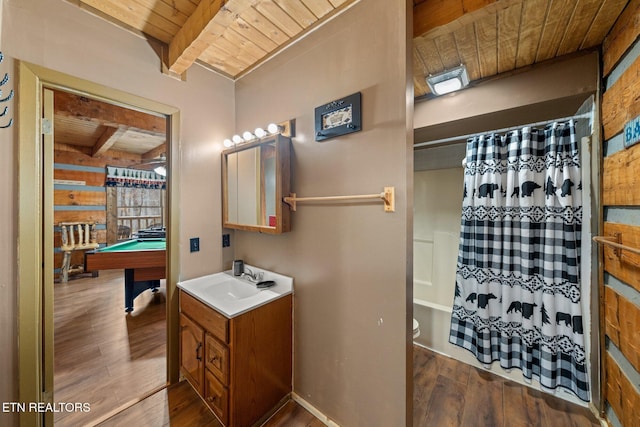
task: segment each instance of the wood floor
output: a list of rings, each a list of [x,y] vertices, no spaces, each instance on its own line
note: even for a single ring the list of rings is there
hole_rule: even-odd
[[[88,425],[124,404],[166,384],[166,322],[164,281],[156,296],[147,290],[134,300],[134,311],[127,315],[124,310],[124,278],[122,270],[100,271],[100,276],[72,279],[67,284],[58,283],[54,285],[54,402],[90,403],[90,412],[58,412],[54,414],[55,426],[69,426]]]
[[[536,426],[589,427],[601,426],[594,415],[586,408],[567,402],[556,397],[519,384],[414,345],[414,427],[532,427]],[[186,382],[182,382],[130,408],[105,422],[99,426],[137,425],[150,427],[165,426],[222,427]],[[262,427],[321,427],[325,425],[295,402],[290,401]]]
[[[589,427],[601,426],[594,415],[586,408],[573,404],[554,396],[514,382],[414,345],[414,374],[413,427],[427,426],[478,427],[531,427],[536,426]]]
[[[85,402],[91,405],[91,412],[55,413],[55,426],[99,425],[104,426],[132,425],[153,427],[166,426],[221,426],[204,403],[185,381],[155,393],[120,412],[115,410],[165,384],[166,374],[164,287],[156,298],[147,290],[134,301],[134,312],[128,315],[124,311],[123,276],[121,271],[103,271],[98,279],[86,278],[72,280],[67,284],[55,284],[55,355],[54,398],[56,402]],[[414,345],[414,407],[413,426],[418,427],[508,427],[559,426],[594,427],[601,425],[589,410]],[[290,401],[265,423],[265,427],[321,427],[325,425],[297,403]]]
[[[187,427],[223,427],[208,409],[205,404],[186,381],[182,381],[152,396],[98,425],[102,427],[116,427],[124,425],[133,425],[143,427],[163,427],[168,426]],[[325,425],[306,410],[293,401],[289,401],[262,426],[265,427],[324,427]]]

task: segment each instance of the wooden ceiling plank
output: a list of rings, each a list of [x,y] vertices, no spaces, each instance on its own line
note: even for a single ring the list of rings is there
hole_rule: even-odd
[[[603,0],[579,0],[572,17],[567,27],[567,30],[558,50],[557,55],[558,56],[574,52],[578,50],[582,44],[596,16],[602,5]]]
[[[348,1],[349,0],[329,0],[329,2],[335,7],[333,8],[337,8],[339,7]]]
[[[82,120],[90,121],[104,125],[115,127],[124,126],[152,134],[163,135],[166,133],[166,119],[164,118],[134,110],[128,109],[104,102],[60,91],[54,91],[54,102],[56,115],[71,117]]]
[[[251,25],[241,17],[238,17],[235,21],[229,28],[237,32],[237,33],[250,40],[265,51],[270,52],[276,49],[278,45],[256,28]]]
[[[412,50],[413,54],[413,65],[414,87],[414,97],[422,96],[429,93],[429,89],[426,83],[425,77],[427,73],[427,68],[415,46]]]
[[[158,11],[158,5],[154,2],[147,0],[103,0],[103,3],[107,2],[118,6],[127,13],[130,17],[129,19],[134,20],[137,18],[142,18],[144,22],[144,26],[140,29],[144,31],[147,26],[153,26],[162,30],[170,34],[174,34],[179,30],[180,25],[166,18],[162,13]],[[91,0],[82,0],[86,2]]]
[[[245,10],[241,17],[247,22],[279,46],[286,43],[289,39],[285,32],[259,12],[253,8]]]
[[[497,74],[497,15],[493,14],[486,17],[475,22],[475,28],[478,45],[478,53],[481,76],[486,77],[492,76]]]
[[[229,58],[236,58],[241,62],[247,67],[254,63],[259,58],[253,57],[250,59],[246,59],[242,60],[240,56],[240,47],[238,46],[227,38],[223,37],[218,38],[213,46],[214,46],[227,54]],[[246,55],[243,56],[246,58]]]
[[[624,9],[629,0],[606,0],[596,17],[593,24],[583,42],[582,48],[589,48],[603,43],[603,53],[604,72],[606,76],[608,74],[607,67],[608,62],[607,59],[608,53],[611,46],[610,40],[615,39],[617,32],[616,24],[619,16],[623,22],[622,14],[627,15],[633,8],[631,2],[629,8]],[[625,33],[634,39],[640,30],[640,1],[635,1],[637,10],[635,14],[638,24],[635,35],[631,30]]]
[[[275,3],[268,1],[267,2],[263,2],[256,5],[256,10],[262,14],[266,18],[285,32],[289,37],[293,37],[302,32],[303,28],[292,18]]]
[[[437,48],[443,65],[445,69],[455,68],[461,64],[461,60],[458,51],[454,35],[453,32],[436,38],[435,37],[434,41]]]
[[[114,145],[117,141],[127,130],[127,126],[120,126],[116,127],[106,126],[106,129],[98,139],[92,148],[91,157],[100,157]]]
[[[178,28],[173,32],[157,26],[147,23],[147,15],[144,13],[133,13],[121,3],[116,1],[111,1],[107,2],[100,0],[79,0],[84,4],[121,22],[139,31],[166,43],[170,42]]]
[[[317,21],[317,17],[299,0],[274,0],[277,5],[300,25],[304,29],[305,29],[312,25]]]
[[[551,4],[547,16],[539,46],[538,52],[536,56],[536,62],[540,62],[555,57],[566,30],[567,26],[575,8],[577,0],[551,0]]]
[[[256,60],[263,58],[267,55],[267,52],[251,40],[238,33],[231,28],[227,28],[227,31],[225,31],[223,37],[228,40],[236,46],[240,52],[246,52],[250,56],[256,58]]]
[[[461,62],[466,66],[469,78],[471,81],[476,80],[481,78],[481,74],[478,56],[477,43],[474,24],[469,24],[455,31],[454,36],[460,57]]]
[[[228,73],[229,75],[234,76],[238,74],[246,68],[248,64],[241,62],[230,54],[221,49],[217,46],[209,46],[201,56],[204,61]]]
[[[428,74],[437,74],[445,69],[444,65],[441,59],[436,45],[434,40],[426,38],[418,38],[414,40],[415,47],[422,58],[427,70]]]
[[[162,2],[166,4],[175,9],[187,17],[188,17],[194,12],[196,8],[198,3],[194,3],[189,0],[162,0]]]
[[[301,0],[311,12],[319,19],[323,17],[328,14],[334,10],[334,8],[328,0]]]
[[[496,2],[496,0],[433,0],[420,3],[414,7],[414,26],[413,31],[414,37],[420,36],[434,29],[448,24],[462,17],[466,14],[476,11]]]
[[[171,5],[163,1],[153,0],[134,0],[139,4],[166,20],[173,23],[179,27],[181,27],[186,21],[190,15],[185,13],[179,9],[175,5]]]
[[[169,45],[168,58],[168,67],[171,72],[181,74],[187,70],[200,55],[203,51],[204,43],[196,43],[203,33],[207,33],[209,30],[215,31],[213,19],[224,4],[224,0],[202,0],[194,12],[188,19],[182,28],[177,32],[176,36]]]
[[[543,29],[543,24],[547,14],[550,0],[528,0],[523,3],[522,20],[520,27],[519,44],[515,67],[518,68],[530,65],[534,63]]]
[[[498,73],[514,70],[515,67],[518,49],[519,39],[519,32],[521,20],[522,8],[522,3],[517,3],[510,7],[498,11],[498,40],[497,44],[498,48]]]

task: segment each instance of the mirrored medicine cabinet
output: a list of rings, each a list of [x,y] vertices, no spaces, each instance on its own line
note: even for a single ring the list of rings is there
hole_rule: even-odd
[[[291,142],[289,138],[281,135],[274,135],[257,141],[240,145],[222,152],[223,227],[232,229],[277,234],[290,231],[290,209],[283,201],[283,197],[289,195],[290,187],[290,158]]]

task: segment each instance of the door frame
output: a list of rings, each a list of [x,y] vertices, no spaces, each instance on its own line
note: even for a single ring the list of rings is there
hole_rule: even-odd
[[[60,89],[139,110],[167,116],[167,161],[170,169],[167,178],[167,273],[166,277],[167,339],[167,383],[172,384],[179,380],[179,354],[178,347],[179,329],[177,283],[179,275],[179,142],[180,112],[177,108],[22,61],[18,61],[19,84],[17,101],[19,118],[18,127],[18,239],[17,244],[18,266],[18,369],[19,401],[28,404],[32,402],[53,403],[53,299],[53,276],[45,274],[45,268],[52,267],[53,243],[50,239],[45,239],[45,225],[45,219],[52,218],[53,202],[45,204],[47,191],[52,192],[53,185],[52,166],[52,153],[45,153],[42,132],[43,88]],[[50,424],[44,413],[26,411],[20,413],[20,424],[38,426]]]

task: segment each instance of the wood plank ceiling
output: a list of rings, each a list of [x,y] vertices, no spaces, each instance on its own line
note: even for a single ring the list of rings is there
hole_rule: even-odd
[[[182,74],[196,61],[206,64],[224,75],[235,78],[263,61],[316,26],[358,0],[67,0],[127,28],[159,40],[167,46],[168,55],[165,60],[171,73]]]
[[[471,83],[558,57],[601,45],[605,37],[629,0],[414,0],[414,24],[413,69],[415,96],[420,97],[430,93],[424,78],[462,64],[466,65]]]
[[[54,139],[57,150],[67,145],[73,147],[72,149],[93,157],[100,157],[107,154],[113,157],[130,160],[132,164],[143,164],[149,170],[161,163],[166,153],[166,118],[122,107],[70,93],[54,90]]]
[[[416,99],[429,94],[424,77],[464,63],[467,67],[471,82],[488,78],[581,50],[599,46],[629,0],[414,0],[413,74]],[[158,40],[166,46],[166,65],[171,72],[181,74],[197,61],[231,78],[237,78],[298,39],[309,30],[359,0],[67,0],[128,29]]]

